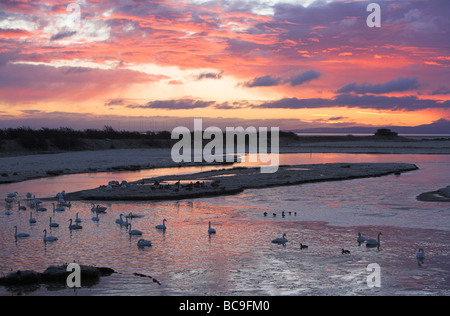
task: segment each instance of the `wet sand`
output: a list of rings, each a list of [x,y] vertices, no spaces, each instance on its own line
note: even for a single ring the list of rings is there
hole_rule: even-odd
[[[295,185],[314,182],[335,181],[371,177],[377,177],[392,174],[398,174],[419,169],[416,165],[404,163],[361,163],[357,164],[336,163],[332,164],[324,164],[281,166],[276,174],[262,174],[260,168],[238,168],[218,170],[180,176],[169,176],[146,179],[122,185],[101,186],[98,188],[76,192],[68,193],[65,200],[132,201],[146,200],[150,201],[161,200],[176,200],[214,196],[236,194],[240,193],[247,189],[258,189],[277,186]]]

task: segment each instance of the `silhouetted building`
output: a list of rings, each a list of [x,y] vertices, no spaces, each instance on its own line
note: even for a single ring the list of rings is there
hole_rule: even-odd
[[[376,133],[375,132],[375,136],[386,137],[397,137],[398,135],[398,133],[394,132],[389,129],[378,129]]]

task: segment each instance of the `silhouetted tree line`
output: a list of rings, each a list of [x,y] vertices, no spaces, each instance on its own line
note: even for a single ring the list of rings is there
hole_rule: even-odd
[[[141,140],[144,145],[150,147],[168,147],[174,144],[177,140],[171,140],[171,132],[166,131],[156,132],[146,132],[118,131],[110,126],[104,126],[103,130],[94,129],[76,130],[67,127],[53,128],[43,128],[36,130],[29,127],[24,127],[0,129],[0,147],[3,140],[16,140],[25,148],[31,150],[48,150],[52,146],[62,150],[72,150],[83,149],[83,139],[102,140]],[[298,139],[296,133],[280,131],[280,137]],[[250,140],[246,135],[246,143]],[[202,140],[205,144],[210,140]],[[111,148],[114,148],[114,144],[111,144]],[[270,140],[270,131],[268,135]],[[192,140],[194,139],[192,133]]]
[[[82,139],[108,139],[112,140],[119,139],[138,139],[146,141],[146,145],[157,145],[159,140],[168,141],[171,139],[171,132],[149,132],[145,133],[125,131],[118,131],[109,126],[105,126],[103,130],[89,129],[81,131],[65,127],[55,129],[49,128],[43,128],[36,130],[29,127],[10,128],[6,129],[0,129],[0,141],[5,140],[16,140],[26,149],[31,149],[47,150],[52,145],[60,149],[65,150],[77,149],[83,145]]]

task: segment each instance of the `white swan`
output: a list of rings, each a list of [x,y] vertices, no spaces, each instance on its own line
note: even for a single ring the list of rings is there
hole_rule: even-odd
[[[135,236],[139,236],[143,234],[141,231],[137,230],[131,230],[132,225],[130,224],[128,224],[129,228],[129,233],[130,237],[131,235]]]
[[[8,216],[12,215],[13,213],[9,210],[7,210],[7,212],[6,210],[4,214]]]
[[[136,218],[140,218],[144,217],[144,215],[134,214],[131,212],[126,215],[124,216],[127,218],[132,218],[130,219]]]
[[[76,213],[75,223],[80,223],[83,221],[78,217],[78,213]]]
[[[13,202],[15,200],[13,198],[7,197],[6,199],[5,197],[5,202],[9,204]]]
[[[366,238],[359,233],[358,235],[357,242],[360,244],[364,243],[366,240]]]
[[[50,221],[49,226],[50,227],[56,228],[59,227],[59,224],[55,222],[52,222],[52,217],[50,217],[49,220]]]
[[[24,210],[28,209],[26,207],[21,205],[20,201],[18,201],[18,209],[19,211]]]
[[[216,230],[213,228],[211,228],[211,222],[209,222],[209,226],[208,233],[211,234],[216,234]]]
[[[18,194],[18,192],[13,192],[15,193],[8,193],[7,196],[9,198],[15,198]]]
[[[81,226],[77,224],[72,224],[72,219],[70,219],[69,222],[70,222],[69,227],[70,230],[78,230],[82,229],[82,226]]]
[[[162,225],[158,225],[154,227],[157,229],[165,230],[166,228],[165,222],[168,220],[164,219],[163,218],[163,223]]]
[[[30,237],[30,235],[25,233],[17,233],[17,226],[14,226],[15,230],[15,238],[25,238]]]
[[[272,239],[272,243],[280,244],[284,244],[289,241],[285,238],[287,237],[286,233],[284,233],[282,238],[277,238],[273,240]]]
[[[96,213],[96,216],[92,217],[92,221],[97,222],[101,221],[100,220],[98,213]]]
[[[151,241],[143,240],[145,239],[141,239],[137,242],[137,246],[140,248],[147,247],[151,247],[152,245]]]
[[[58,240],[58,238],[53,236],[47,236],[47,231],[46,229],[42,230],[44,231],[44,242],[53,242]]]
[[[122,225],[126,225],[126,223],[127,222],[123,221],[122,216],[123,218],[123,214],[120,214],[120,218],[118,219],[116,219],[115,223],[118,224],[120,224],[122,227]]]
[[[32,196],[32,195],[29,191],[26,195],[27,199],[30,200]]]
[[[32,217],[32,212],[30,212],[30,216],[29,221],[30,224],[35,224],[37,222],[35,218]]]
[[[95,206],[95,204],[93,203],[91,203],[92,206],[91,211],[99,213],[105,213],[105,212],[107,208],[108,207],[102,207],[99,205]]]
[[[39,212],[46,212],[47,210],[47,208],[43,207],[36,207],[36,211]]]
[[[65,211],[65,208],[63,206],[59,206],[57,207],[56,208],[55,203],[52,203],[53,208],[53,212],[61,212]]]
[[[380,240],[380,236],[382,235],[381,231],[378,235],[377,240],[373,239],[368,239],[366,242],[366,247],[371,247],[369,248],[375,247],[379,247],[381,243]]]

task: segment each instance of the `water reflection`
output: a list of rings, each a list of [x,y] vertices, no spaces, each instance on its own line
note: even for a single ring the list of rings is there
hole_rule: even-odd
[[[32,269],[43,272],[47,266],[75,261],[85,264],[110,267],[121,273],[101,279],[97,285],[89,289],[70,290],[40,286],[24,289],[0,288],[0,294],[90,295],[203,295],[207,294],[222,295],[352,295],[356,294],[387,295],[407,293],[448,295],[450,291],[448,282],[450,245],[446,243],[450,236],[450,216],[447,205],[441,203],[431,204],[415,201],[417,191],[439,188],[448,181],[449,158],[419,156],[421,170],[397,176],[246,191],[240,195],[171,202],[106,202],[107,212],[99,215],[99,222],[93,222],[92,205],[88,202],[73,202],[72,207],[64,212],[52,212],[52,208],[35,214],[37,224],[28,224],[29,212],[14,210],[9,217],[0,211],[0,275],[10,271]],[[383,272],[383,286],[375,293],[366,285],[367,267],[369,263],[379,263]],[[382,246],[379,250],[357,245],[358,232],[369,237],[376,237],[379,231],[383,232]],[[142,230],[144,236],[129,236],[124,225],[116,224],[116,219],[131,212],[143,216],[129,219],[135,229]],[[69,231],[68,221],[75,218],[77,212],[82,221],[83,230]],[[416,257],[418,248],[425,248],[427,255],[426,263],[419,269]],[[16,224],[22,232],[30,233],[30,238],[14,241],[14,228]],[[271,244],[272,239],[287,233],[290,241],[284,245]],[[43,243],[43,228],[59,240],[53,243]],[[140,237],[151,241],[153,246],[141,249],[136,245]],[[148,279],[136,277],[134,273],[149,275],[160,281],[160,286]],[[44,190],[34,182],[34,186],[13,191],[23,192]],[[166,230],[155,229],[165,217],[168,221]],[[59,223],[59,227],[49,227],[49,216]],[[209,221],[218,232],[214,235],[208,234]],[[376,157],[377,160],[397,160],[392,156]],[[342,248],[350,250],[351,255],[342,255]],[[411,157],[406,157],[404,162],[417,162]],[[295,163],[305,163],[301,155]],[[309,245],[308,249],[300,249],[300,244]],[[105,176],[101,181],[112,180]]]

